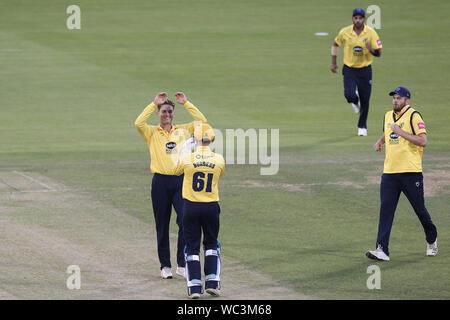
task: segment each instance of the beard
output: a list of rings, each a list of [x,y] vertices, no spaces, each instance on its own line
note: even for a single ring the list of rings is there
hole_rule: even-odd
[[[399,105],[398,106],[394,105],[394,111],[399,112],[397,111],[401,111],[403,108],[404,107],[406,106],[406,103],[403,103]]]

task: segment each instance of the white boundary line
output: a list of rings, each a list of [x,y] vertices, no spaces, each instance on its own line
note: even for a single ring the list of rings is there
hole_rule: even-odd
[[[50,191],[57,191],[57,190],[42,182],[34,178],[23,173],[19,172],[15,170],[14,169],[13,173],[17,174],[23,177],[44,187]]]

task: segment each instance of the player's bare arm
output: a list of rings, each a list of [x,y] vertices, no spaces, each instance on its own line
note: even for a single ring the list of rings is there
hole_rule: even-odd
[[[374,150],[378,152],[381,151],[382,151],[382,147],[385,142],[385,138],[384,133],[380,138],[375,144],[374,146]]]
[[[416,135],[410,134],[401,129],[400,126],[395,123],[391,125],[391,130],[395,133],[414,144],[418,146],[425,147],[426,147],[427,143],[427,137],[425,133],[420,133],[422,134]]]
[[[154,100],[152,104],[149,104],[137,118],[135,121],[135,126],[144,139],[147,140],[149,136],[150,136],[152,131],[152,127],[147,124],[147,120],[152,113],[153,113],[156,108],[156,106],[160,105],[166,101],[167,97],[167,93],[163,92],[159,93],[158,93]]]
[[[333,73],[337,73],[338,69],[337,62],[336,63],[337,58],[337,54],[339,46],[338,45],[336,42],[333,42],[331,49],[331,53],[332,61],[331,70]]]

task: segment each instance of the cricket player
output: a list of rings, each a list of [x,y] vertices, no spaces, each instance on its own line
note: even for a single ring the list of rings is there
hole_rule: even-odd
[[[384,133],[374,146],[375,151],[381,151],[384,143],[386,146],[384,168],[381,180],[380,191],[381,204],[376,250],[370,250],[365,253],[368,258],[384,261],[389,261],[389,239],[395,212],[401,191],[405,194],[419,219],[425,232],[427,247],[426,256],[434,256],[438,253],[437,240],[437,231],[425,206],[422,167],[422,159],[423,149],[427,144],[426,126],[420,113],[410,106],[410,91],[404,87],[399,87],[388,94],[393,97],[393,111],[389,111],[385,114],[383,128]]]
[[[176,273],[185,277],[184,240],[182,222],[182,215],[183,201],[181,192],[183,177],[172,175],[176,166],[181,147],[186,139],[193,135],[195,122],[179,125],[173,125],[175,103],[167,99],[167,93],[163,92],[157,94],[153,102],[149,104],[137,118],[135,122],[135,126],[148,145],[151,161],[150,169],[153,174],[151,196],[156,228],[158,253],[162,278],[167,279],[172,278],[169,238],[169,228],[172,206],[174,207],[177,215],[176,221],[179,228],[177,248],[177,265]],[[204,115],[191,103],[187,99],[183,92],[176,92],[175,97],[177,102],[183,105],[196,121],[206,122]],[[147,120],[156,109],[156,114],[159,119],[159,125],[148,125]]]
[[[209,144],[215,140],[214,132],[210,125],[203,122],[202,126],[196,127],[194,134],[197,145],[195,152],[181,156],[179,163],[175,170],[176,175],[184,174],[183,188],[182,195],[185,200],[183,219],[183,225],[186,244],[185,253],[188,296],[193,299],[198,299],[203,292],[202,275],[200,261],[200,245],[203,232],[205,287],[206,292],[213,296],[220,296],[220,272],[221,268],[220,253],[220,245],[218,241],[220,208],[219,201],[218,181],[225,171],[225,162],[222,156],[211,151]]]
[[[367,136],[367,120],[369,108],[369,101],[371,93],[372,81],[372,67],[373,57],[381,57],[381,52],[382,44],[378,35],[375,30],[364,24],[365,18],[365,11],[359,7],[353,10],[353,24],[340,30],[332,45],[331,52],[332,59],[331,72],[336,73],[338,69],[336,61],[339,46],[344,45],[344,65],[342,71],[344,83],[344,94],[346,99],[352,106],[355,113],[360,114],[358,124],[358,136]]]

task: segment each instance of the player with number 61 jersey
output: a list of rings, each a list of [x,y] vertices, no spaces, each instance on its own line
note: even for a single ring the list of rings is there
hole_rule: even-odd
[[[225,170],[225,162],[223,156],[212,152],[209,146],[200,144],[193,153],[185,154],[181,156],[178,164],[175,170],[175,175],[180,175],[184,173],[184,178],[182,192],[182,197],[190,201],[197,202],[210,202],[219,201],[218,182],[220,176],[222,176]],[[203,135],[207,137],[215,137],[212,129],[209,125],[203,124],[203,128],[211,128],[204,131]],[[194,138],[198,141],[202,140],[201,137],[195,137],[195,134],[200,135],[200,126],[194,129]]]
[[[220,296],[221,246],[218,240],[220,207],[219,202],[218,180],[223,175],[225,168],[225,162],[222,156],[211,151],[209,144],[214,141],[214,132],[211,126],[205,123],[194,126],[194,138],[197,147],[194,152],[182,155],[175,170],[175,175],[180,175],[184,173],[182,196],[184,200],[183,221],[183,230],[186,244],[185,251],[186,273],[188,296],[193,299],[198,299],[203,292],[203,286],[200,259],[200,249],[202,234],[203,233],[204,264],[205,282],[205,291],[212,296]]]

